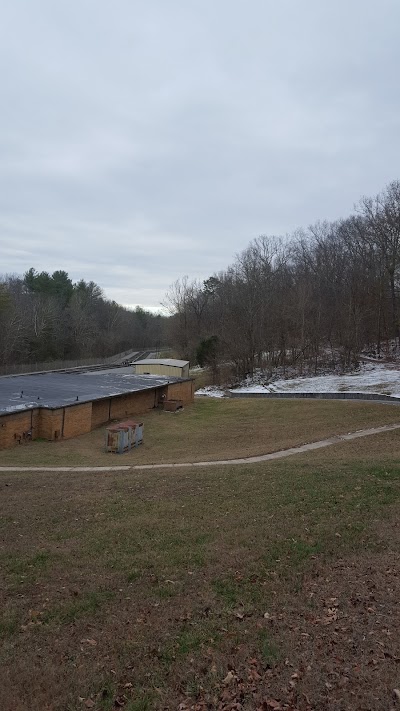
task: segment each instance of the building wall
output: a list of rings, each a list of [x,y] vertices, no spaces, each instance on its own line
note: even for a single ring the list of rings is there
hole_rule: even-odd
[[[189,378],[189,363],[186,364],[186,365],[181,368],[182,375],[180,376],[183,378]]]
[[[92,428],[92,402],[80,404],[65,408],[64,424],[63,433],[64,438],[70,438],[90,432]]]
[[[31,421],[32,425],[31,429],[32,433],[32,439],[34,439],[40,436],[40,408],[31,411]]]
[[[150,374],[181,378],[186,376],[184,371],[185,367],[174,366],[158,364],[138,364],[134,366],[134,372],[137,374],[143,374],[150,373]]]
[[[23,412],[11,413],[7,415],[0,417],[0,449],[10,448],[18,444],[26,439],[26,433],[32,432],[32,438],[40,436],[39,431],[39,409],[34,409]]]
[[[111,401],[109,398],[105,400],[95,401],[92,402],[91,429],[94,429],[107,422],[110,420],[110,409]]]
[[[91,431],[92,409],[92,402],[51,410],[44,408],[40,410],[40,420],[39,435],[36,435],[48,440],[54,440],[64,438],[71,438]]]
[[[176,400],[182,400],[186,404],[190,403],[194,401],[194,380],[187,380],[187,381],[175,383],[168,384],[167,389],[167,399]]]
[[[44,408],[40,410],[39,437],[49,440],[61,439],[62,435],[63,413],[63,409],[52,410]]]
[[[118,419],[126,417],[128,415],[140,414],[156,406],[158,401],[158,395],[157,390],[151,388],[150,390],[142,391],[119,396],[111,399],[111,419]]]

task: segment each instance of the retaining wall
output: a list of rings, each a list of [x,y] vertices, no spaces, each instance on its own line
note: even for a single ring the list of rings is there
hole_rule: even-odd
[[[385,402],[400,405],[400,398],[387,395],[372,393],[353,393],[349,392],[337,393],[327,392],[329,393],[317,393],[313,392],[309,393],[281,393],[277,392],[272,393],[268,392],[245,392],[225,391],[225,395],[232,398],[258,398],[281,399],[303,399],[346,400],[357,400],[366,401]]]

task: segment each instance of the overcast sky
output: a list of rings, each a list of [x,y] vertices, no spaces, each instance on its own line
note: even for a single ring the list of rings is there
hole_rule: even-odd
[[[400,52],[400,2],[394,0],[2,0],[0,36],[1,103],[0,118],[0,273],[22,273],[31,266],[40,270],[66,269],[74,279],[95,280],[110,297],[124,304],[158,308],[169,285],[183,275],[203,279],[230,264],[235,254],[260,234],[284,234],[320,219],[346,216],[363,194],[373,195],[392,180],[400,178],[400,103],[399,80]]]

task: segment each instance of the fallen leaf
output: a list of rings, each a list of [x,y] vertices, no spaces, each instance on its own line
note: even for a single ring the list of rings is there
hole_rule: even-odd
[[[265,704],[267,709],[271,709],[274,711],[280,711],[282,710],[282,706],[280,702],[274,699],[266,699],[264,703]]]
[[[224,677],[223,683],[226,685],[230,684],[235,678],[234,673],[233,675],[232,671],[229,671],[225,678]]]

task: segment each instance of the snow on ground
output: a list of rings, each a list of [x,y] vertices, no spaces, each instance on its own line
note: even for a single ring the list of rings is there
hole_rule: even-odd
[[[195,391],[195,395],[196,395],[221,398],[224,397],[224,391],[219,388],[215,386],[207,386],[202,388]]]
[[[342,375],[328,375],[277,380],[267,385],[255,384],[250,383],[235,389],[235,392],[262,392],[271,393],[275,392],[312,393],[345,392],[372,393],[391,395],[400,398],[400,369],[383,365],[368,365],[362,367],[359,371]]]
[[[384,394],[400,398],[400,367],[395,365],[373,364],[366,364],[358,371],[341,375],[335,374],[296,378],[280,379],[268,384],[263,385],[259,374],[252,380],[248,380],[239,387],[234,389],[234,392],[249,393],[282,393],[286,392],[301,393],[325,393],[344,392]],[[197,390],[195,394],[210,397],[224,397],[224,390],[215,386],[209,386]]]

